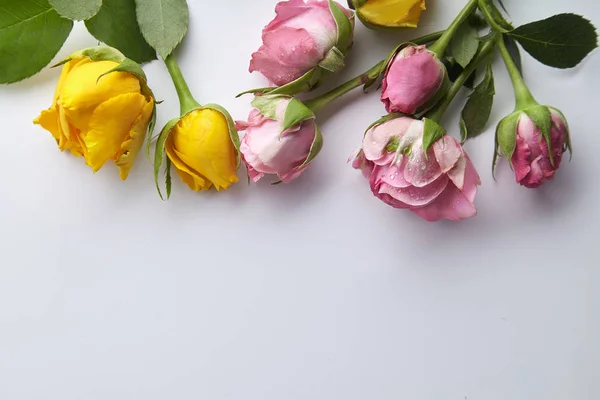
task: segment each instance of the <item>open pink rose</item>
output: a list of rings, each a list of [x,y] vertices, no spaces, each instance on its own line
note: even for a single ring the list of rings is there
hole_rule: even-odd
[[[283,123],[286,110],[290,102],[290,98],[282,98],[276,101],[276,115],[274,119],[266,117],[257,109],[252,110],[247,122],[236,122],[237,129],[246,133],[241,142],[241,148],[242,158],[247,167],[250,178],[255,182],[259,180],[266,174],[276,174],[282,182],[287,183],[298,177],[309,165],[303,165],[308,158],[317,134],[317,127],[314,119],[308,119],[295,126],[284,131]]]
[[[278,3],[276,7],[276,18],[263,29],[262,36],[263,44],[257,52],[253,53],[249,68],[250,72],[259,71],[275,85],[281,86],[296,80],[315,67],[325,58],[327,54],[338,42],[338,29],[327,0],[291,0]],[[347,15],[351,15],[350,11],[343,8]]]
[[[371,189],[375,196],[387,204],[396,208],[407,209],[429,221],[444,219],[459,221],[475,216],[477,211],[473,203],[477,192],[477,186],[481,184],[479,176],[469,158],[457,140],[449,136],[445,136],[434,143],[429,149],[426,157],[423,148],[424,122],[407,117],[399,117],[375,126],[366,133],[362,148],[354,160],[353,167],[361,170],[370,183]]]
[[[444,65],[433,52],[427,50],[426,46],[408,46],[399,52],[390,62],[383,78],[381,99],[389,113],[401,112],[407,114],[413,114],[430,104],[443,86],[447,73]]]

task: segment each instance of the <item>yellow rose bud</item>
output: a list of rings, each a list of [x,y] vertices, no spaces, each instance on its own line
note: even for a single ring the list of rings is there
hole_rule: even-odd
[[[150,122],[152,118],[155,104],[151,93],[147,87],[141,69],[114,49],[102,47],[77,52],[64,64],[51,107],[40,114],[34,121],[50,132],[56,140],[60,151],[68,150],[76,156],[83,156],[87,164],[96,172],[109,160],[114,161],[120,171],[120,179],[126,179],[141,148]],[[137,74],[130,72],[110,72],[126,60],[130,64],[123,70],[134,69]]]
[[[213,186],[219,191],[227,188],[239,180],[236,175],[238,163],[237,151],[231,138],[231,131],[227,119],[223,113],[211,108],[200,108],[188,113],[178,121],[170,131],[165,142],[165,149],[169,159],[175,167],[182,180],[194,191],[208,190]]]
[[[426,9],[425,0],[354,0],[353,3],[356,8],[357,15],[362,22],[369,27],[375,28],[379,27],[392,28],[404,28],[408,27],[413,28],[418,26],[421,12]]]

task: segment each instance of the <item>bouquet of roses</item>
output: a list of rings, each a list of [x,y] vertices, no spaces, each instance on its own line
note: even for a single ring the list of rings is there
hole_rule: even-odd
[[[554,176],[566,152],[572,150],[567,119],[558,109],[538,103],[524,81],[521,66],[520,47],[542,63],[555,68],[575,68],[597,45],[597,30],[588,20],[576,14],[561,14],[515,28],[508,20],[501,0],[469,0],[447,29],[402,43],[390,51],[389,56],[355,78],[317,96],[305,95],[331,79],[345,66],[355,38],[356,17],[369,28],[390,30],[416,27],[426,6],[426,0],[350,0],[348,8],[332,0],[287,0],[275,5],[276,16],[262,31],[262,46],[251,56],[249,71],[258,71],[268,79],[268,86],[241,93],[255,95],[248,120],[235,122],[224,108],[215,104],[201,105],[195,100],[172,53],[187,33],[188,11],[186,0],[2,0],[3,13],[0,17],[0,83],[15,82],[36,74],[53,59],[72,29],[74,20],[84,20],[88,31],[105,45],[77,51],[59,64],[63,68],[51,107],[41,113],[35,122],[51,133],[60,148],[84,159],[94,172],[113,160],[125,181],[146,139],[146,151],[153,164],[157,189],[163,198],[159,175],[164,164],[166,180],[166,198],[171,194],[171,168],[194,191],[226,189],[238,180],[237,171],[243,160],[250,180],[255,182],[267,175],[276,175],[275,183],[290,183],[305,171],[323,147],[323,136],[316,122],[319,110],[354,89],[380,87],[380,97],[387,114],[366,128],[360,148],[351,157],[352,166],[362,172],[375,196],[392,207],[409,210],[430,222],[442,219],[462,220],[476,215],[475,198],[481,180],[462,144],[484,132],[491,114],[495,92],[492,58],[499,53],[510,75],[515,93],[515,111],[497,124],[492,164],[502,155],[514,171],[518,184],[535,189]],[[168,69],[180,101],[181,113],[153,137],[158,104],[140,64],[155,59],[158,54]],[[471,92],[462,110],[458,138],[448,135],[442,121],[447,109],[463,89]]]

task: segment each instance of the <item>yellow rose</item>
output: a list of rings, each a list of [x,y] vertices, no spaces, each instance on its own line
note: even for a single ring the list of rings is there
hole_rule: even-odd
[[[426,9],[425,0],[354,0],[353,3],[356,7],[357,15],[366,26],[373,27],[400,28],[410,27],[413,28],[418,25],[421,12]]]
[[[145,77],[138,65],[127,59],[116,50],[104,46],[74,53],[64,65],[56,90],[52,106],[40,114],[34,122],[50,132],[56,140],[60,151],[68,150],[76,156],[83,156],[87,164],[96,172],[109,160],[114,161],[120,171],[120,179],[126,179],[141,148],[150,122],[153,116],[155,104],[153,97],[145,82]],[[117,66],[121,71],[111,72]]]
[[[169,159],[185,183],[194,191],[209,190],[213,185],[217,191],[226,189],[238,180],[236,172],[239,163],[237,150],[232,139],[232,134],[238,134],[229,122],[224,110],[217,109],[208,105],[185,114],[170,130],[165,142],[165,150]]]

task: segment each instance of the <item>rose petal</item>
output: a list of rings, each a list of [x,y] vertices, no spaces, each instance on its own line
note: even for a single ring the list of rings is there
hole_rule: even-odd
[[[396,200],[411,207],[421,207],[431,203],[439,196],[443,193],[450,180],[444,175],[429,185],[424,187],[407,186],[403,188],[393,187],[385,183],[380,185],[379,193],[384,194],[388,194]]]
[[[412,212],[431,222],[446,219],[457,221],[463,220],[474,216],[478,213],[475,207],[456,186],[451,183],[447,185],[446,190],[441,194],[430,204],[424,207],[418,208],[409,208]]]

